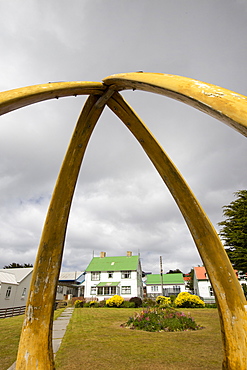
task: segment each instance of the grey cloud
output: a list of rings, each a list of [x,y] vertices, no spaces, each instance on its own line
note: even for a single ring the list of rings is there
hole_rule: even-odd
[[[215,84],[246,95],[246,49],[244,45],[244,36],[247,30],[245,2],[217,1],[151,1],[135,0],[131,2],[131,13],[127,2],[103,1],[59,1],[36,3],[30,1],[20,4],[16,0],[1,3],[0,21],[1,41],[1,91],[39,83],[73,80],[99,81],[110,74],[135,71],[160,72],[180,75]],[[176,267],[187,273],[192,266],[201,263],[198,253],[181,214],[169,192],[140,146],[120,121],[109,109],[105,108],[87,149],[75,193],[68,228],[63,261],[63,270],[83,270],[93,255],[103,250],[109,255],[121,255],[130,250],[141,255],[143,267],[146,271],[159,272],[159,255],[164,258],[164,272]],[[22,263],[34,261],[47,209],[59,169],[85,97],[73,97],[39,103],[8,114],[1,117],[0,154],[0,257],[1,265],[17,262]],[[222,206],[233,200],[233,192],[246,187],[246,139],[223,124],[210,117],[183,104],[165,97],[142,92],[125,91],[121,93],[149,127],[183,175],[215,226],[222,220]]]

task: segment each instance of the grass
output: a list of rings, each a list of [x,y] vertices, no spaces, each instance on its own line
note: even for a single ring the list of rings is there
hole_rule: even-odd
[[[1,335],[0,348],[0,369],[4,370],[9,368],[16,359],[18,347],[19,340],[22,326],[24,317],[24,315],[20,315],[22,316],[18,316],[2,319],[0,321],[0,331]]]
[[[221,369],[222,355],[222,345],[218,313],[216,309],[184,309],[180,311],[190,312],[197,323],[205,327],[203,330],[182,332],[147,332],[123,328],[119,325],[126,322],[133,313],[142,309],[94,308],[81,308],[75,309],[59,351],[56,356],[56,370],[71,370],[80,369],[95,370],[103,368],[116,368],[120,370],[132,369],[138,370],[165,369],[173,370],[177,369],[190,370],[212,370]]]
[[[183,332],[147,332],[123,328],[119,325],[126,322],[131,315],[142,309],[89,308],[75,309],[60,349],[56,356],[56,370],[73,370],[82,369],[93,370],[116,367],[120,370],[132,369],[141,370],[169,370],[181,369],[186,370],[221,370],[222,352],[222,346],[218,313],[216,309],[183,309],[182,311],[191,313],[197,323],[205,327],[203,330]],[[6,370],[16,360],[19,338],[24,317],[23,315],[0,320],[1,339],[0,344],[0,370]],[[54,319],[58,317],[64,309],[55,311]]]
[[[22,326],[24,318],[24,315],[17,316],[3,319],[0,320],[0,331],[1,335],[0,348],[0,369],[5,370],[9,368],[15,361],[17,356],[18,346]],[[60,309],[55,311],[54,316],[54,320],[62,313],[65,308]]]

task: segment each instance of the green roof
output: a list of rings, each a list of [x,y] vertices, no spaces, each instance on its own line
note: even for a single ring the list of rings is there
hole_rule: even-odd
[[[138,266],[139,256],[119,256],[115,257],[94,257],[91,261],[86,269],[87,272],[96,271],[130,271],[137,270]]]
[[[184,283],[183,274],[181,273],[175,273],[173,274],[163,274],[163,284],[182,284]],[[161,282],[161,275],[159,274],[148,274],[147,277],[146,284],[152,285],[159,284],[160,286]]]
[[[97,287],[101,287],[102,285],[102,287],[107,286],[118,286],[120,282],[100,282],[97,286]]]

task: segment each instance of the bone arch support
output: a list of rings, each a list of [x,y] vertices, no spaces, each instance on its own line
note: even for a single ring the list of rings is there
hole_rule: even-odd
[[[180,76],[146,73],[128,73],[106,77],[103,84],[95,82],[78,82],[56,83],[32,86],[0,93],[0,114],[4,114],[16,109],[41,101],[65,96],[82,95],[90,95],[79,118],[59,174],[47,215],[34,268],[33,275],[19,347],[16,369],[55,369],[52,351],[52,326],[53,304],[61,263],[67,224],[73,194],[84,153],[93,130],[106,104],[123,122],[139,142],[154,165],[173,196],[189,228],[210,278],[216,295],[222,330],[224,349],[223,369],[247,369],[246,353],[247,349],[247,324],[246,301],[229,260],[216,232],[183,178],[148,129],[132,109],[117,91],[128,89],[138,89],[164,95],[179,100],[215,117],[247,137],[247,97],[216,86]],[[43,327],[43,335],[35,336],[36,331]],[[44,281],[48,275],[49,285]],[[57,220],[59,213],[61,217]]]

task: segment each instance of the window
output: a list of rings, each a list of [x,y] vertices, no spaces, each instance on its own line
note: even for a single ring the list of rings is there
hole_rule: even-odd
[[[180,286],[173,286],[173,293],[176,294],[180,293]]]
[[[101,295],[115,295],[117,291],[117,287],[115,286],[105,286],[103,287],[98,287],[98,293],[96,294]]]
[[[121,294],[131,294],[131,287],[129,286],[122,286],[121,292],[123,293]]]
[[[113,271],[108,271],[108,278],[113,278]]]
[[[93,281],[100,280],[100,272],[91,272],[91,280]]]
[[[21,299],[25,299],[24,298],[26,294],[26,288],[24,288],[22,294]]]
[[[6,291],[5,299],[9,299],[11,292],[11,286],[9,286]]]
[[[105,286],[104,289],[104,295],[106,295],[110,294],[110,287],[109,286]]]
[[[67,287],[66,292],[67,296],[69,294],[73,294],[73,288],[71,288]]]
[[[209,292],[210,296],[214,296],[214,292],[212,287],[209,287]]]
[[[58,285],[57,288],[57,293],[63,293],[63,286]]]
[[[158,285],[154,285],[156,286],[151,286],[151,292],[158,292],[159,288],[158,290]]]
[[[91,289],[90,295],[91,294],[92,295],[96,295],[97,291],[97,290],[96,286],[92,286]]]
[[[121,273],[121,277],[122,279],[126,279],[131,277],[131,271],[122,271]]]

